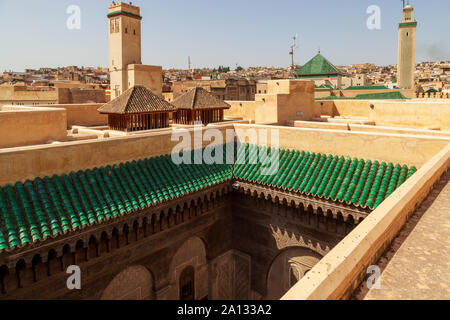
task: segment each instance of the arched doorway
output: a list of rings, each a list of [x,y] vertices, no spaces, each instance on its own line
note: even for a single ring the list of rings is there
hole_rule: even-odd
[[[310,270],[322,257],[321,255],[308,248],[302,247],[291,247],[280,252],[274,259],[269,268],[267,279],[267,292],[266,299],[274,300],[278,300]]]
[[[195,271],[193,267],[191,266],[187,266],[182,272],[180,276],[179,283],[179,300],[195,300]]]
[[[166,299],[173,300],[180,299],[185,300],[202,299],[208,296],[208,285],[209,283],[208,268],[206,256],[206,249],[203,240],[198,237],[191,237],[182,243],[175,253],[172,259],[169,270],[170,287],[159,296],[158,299]]]
[[[102,300],[148,300],[152,299],[153,278],[150,272],[143,266],[131,266],[118,274],[109,284],[104,291],[101,297]]]

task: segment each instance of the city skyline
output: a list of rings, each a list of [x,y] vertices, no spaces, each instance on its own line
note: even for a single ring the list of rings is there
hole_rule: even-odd
[[[135,1],[134,4],[139,5],[143,16],[142,31],[143,64],[162,65],[164,69],[187,69],[189,55],[194,68],[214,68],[220,65],[229,66],[233,69],[238,65],[244,67],[288,67],[290,62],[289,49],[294,34],[299,33],[298,47],[295,56],[295,64],[301,65],[308,61],[320,49],[323,55],[337,65],[345,65],[363,63],[374,63],[378,65],[395,65],[397,61],[397,27],[401,19],[401,1],[348,1],[339,5],[330,1],[326,2],[328,9],[324,9],[323,4],[299,2],[284,0],[275,7],[267,1],[259,1],[256,6],[249,3],[238,3],[233,0],[224,4],[212,3],[201,0],[194,3],[176,2],[177,10],[173,10],[173,6],[161,1]],[[10,44],[8,50],[0,51],[0,70],[22,71],[27,68],[52,67],[72,65],[85,66],[108,66],[106,12],[104,8],[112,1],[101,0],[94,3],[83,0],[48,4],[25,1],[32,9],[23,13],[22,19],[10,19],[8,13],[18,9],[19,4],[9,1],[0,2],[0,26],[3,31],[12,31],[1,35],[5,42]],[[450,49],[444,40],[449,37],[450,23],[445,16],[445,7],[450,8],[450,4],[443,1],[433,0],[432,4],[443,6],[442,10],[434,10],[437,6],[421,1],[413,1],[418,26],[417,35],[417,62],[445,60],[450,60]],[[381,10],[381,30],[369,30],[365,24],[370,15],[365,12],[370,5],[378,5]],[[70,15],[66,11],[71,4],[81,8],[81,29],[72,30],[67,29],[66,22]],[[240,8],[230,15],[228,8]],[[214,29],[205,27],[214,24]],[[155,16],[152,11],[161,13]]]

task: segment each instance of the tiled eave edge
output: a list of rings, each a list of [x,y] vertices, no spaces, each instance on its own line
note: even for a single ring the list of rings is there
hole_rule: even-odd
[[[400,28],[405,27],[415,27],[417,26],[417,22],[408,22],[404,23],[400,23],[399,26]]]
[[[329,209],[333,214],[333,218],[336,219],[339,212],[343,215],[344,221],[351,215],[355,222],[361,221],[367,217],[372,210],[368,208],[363,209],[363,208],[350,205],[329,199],[322,198],[312,195],[301,194],[297,192],[287,191],[260,185],[254,182],[248,183],[239,180],[240,192],[244,193],[244,194],[249,192],[252,194],[256,191],[259,197],[262,192],[267,200],[269,196],[274,200],[277,196],[281,203],[285,198],[289,206],[293,200],[296,205],[303,202],[305,209],[308,205],[312,205],[314,208],[319,207],[322,209],[325,214]]]
[[[283,296],[281,300],[332,300],[348,298],[359,285],[366,275],[367,267],[375,263],[402,227],[408,218],[431,191],[434,185],[450,166],[450,143],[445,148],[425,164],[409,179],[389,197],[321,260],[313,269]]]
[[[143,18],[139,15],[135,14],[125,11],[117,11],[115,12],[110,13],[106,16],[109,18],[121,15],[125,15],[131,17],[136,18],[140,20]]]
[[[39,252],[45,258],[47,251],[60,247],[62,251],[62,247],[69,243],[75,244],[80,239],[87,244],[92,234],[99,234],[113,228],[118,225],[138,219],[142,219],[150,217],[154,214],[176,208],[180,203],[189,202],[197,199],[203,195],[225,188],[228,192],[231,191],[231,181],[227,180],[222,183],[216,184],[192,193],[183,195],[182,197],[172,199],[144,209],[140,209],[134,212],[118,216],[109,220],[94,224],[54,237],[50,237],[45,240],[32,243],[25,246],[10,250],[6,250],[0,253],[0,265],[6,265],[9,267],[15,267],[17,261],[25,257],[25,262],[29,263],[34,256]]]

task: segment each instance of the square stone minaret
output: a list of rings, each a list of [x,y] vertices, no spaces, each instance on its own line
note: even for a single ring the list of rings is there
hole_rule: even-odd
[[[413,18],[413,6],[407,5],[403,10],[403,21],[399,25],[399,34],[398,57],[398,71],[397,69],[398,86],[403,89],[414,89],[415,83],[414,77],[415,69],[415,59],[416,37],[417,22]]]
[[[108,17],[109,25],[109,65],[111,92],[111,99],[116,98],[128,89],[136,85],[143,85],[155,94],[162,95],[162,66],[155,66],[143,65],[141,59],[141,21],[140,8],[129,3],[120,2],[118,3],[113,2],[109,7]]]

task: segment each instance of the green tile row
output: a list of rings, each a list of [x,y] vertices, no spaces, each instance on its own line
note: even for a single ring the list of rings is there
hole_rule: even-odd
[[[129,214],[172,199],[230,180],[232,176],[232,164],[187,164],[175,165],[169,155],[156,157],[75,172],[30,180],[24,183],[18,182],[13,186],[9,184],[0,189],[0,251],[20,247],[99,223],[124,214]],[[189,152],[192,163],[197,152]],[[223,145],[223,158],[226,159],[226,145]]]
[[[280,189],[318,197],[364,208],[375,209],[417,170],[413,165],[410,169],[404,165],[381,162],[354,158],[353,159],[318,153],[284,149],[273,149],[269,147],[241,144],[237,152],[237,160],[234,170],[234,177],[239,180],[255,183]],[[268,167],[269,152],[278,153],[279,161],[279,171],[274,175],[263,175],[262,167]]]

